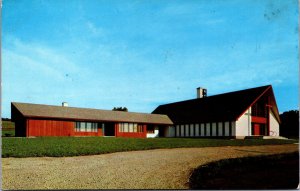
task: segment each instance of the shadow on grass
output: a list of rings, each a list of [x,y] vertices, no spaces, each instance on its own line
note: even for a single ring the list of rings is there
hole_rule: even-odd
[[[226,159],[211,163],[201,166],[194,170],[190,178],[190,189],[203,189],[207,190],[212,189],[262,189],[296,189],[299,183],[299,155],[298,151],[293,153],[283,154],[263,156],[249,157],[229,159]]]

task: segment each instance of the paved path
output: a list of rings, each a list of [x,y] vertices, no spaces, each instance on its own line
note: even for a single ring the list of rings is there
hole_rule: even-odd
[[[49,157],[29,158],[6,158],[2,159],[3,184],[3,189],[95,189],[187,189],[188,185],[187,181],[192,170],[200,165],[213,161],[226,158],[232,158],[253,155],[269,154],[298,151],[298,145],[294,144],[284,145],[229,147],[195,148],[163,149],[143,151],[124,152],[91,156],[69,157],[65,157],[53,158]]]

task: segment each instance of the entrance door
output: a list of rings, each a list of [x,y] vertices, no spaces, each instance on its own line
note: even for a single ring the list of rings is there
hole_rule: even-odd
[[[260,135],[260,124],[254,124],[254,129],[253,127],[254,132],[253,130],[253,135]]]
[[[158,130],[159,128],[159,135],[157,136],[161,137],[165,137],[165,128],[167,127],[159,126]]]
[[[115,136],[115,124],[113,123],[104,123],[104,136]]]

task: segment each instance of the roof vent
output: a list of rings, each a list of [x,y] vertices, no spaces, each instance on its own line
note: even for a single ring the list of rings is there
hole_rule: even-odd
[[[68,103],[66,102],[62,102],[62,107],[68,107]]]
[[[207,97],[207,89],[199,87],[197,89],[197,98],[202,98]]]

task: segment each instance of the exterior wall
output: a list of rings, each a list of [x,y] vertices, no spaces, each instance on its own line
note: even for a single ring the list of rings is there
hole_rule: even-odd
[[[279,133],[279,124],[278,122],[274,116],[271,110],[269,114],[270,124],[270,136],[277,136],[281,135]]]
[[[74,136],[74,133],[75,123],[71,121],[48,120],[37,119],[29,119],[27,120],[27,124],[26,135],[29,136]]]
[[[173,127],[174,132],[175,131],[172,136],[165,134],[166,136],[171,137],[222,137],[229,137],[236,136],[236,122],[234,121],[232,122],[218,122],[206,123],[178,124]]]
[[[98,127],[98,132],[76,132],[75,130],[73,135],[76,136],[103,136],[103,129],[100,127]]]
[[[174,136],[179,137],[180,135],[180,125],[176,125],[176,131],[175,129],[176,135]]]
[[[175,127],[171,126],[169,126],[165,128],[165,137],[175,137]]]
[[[143,125],[143,132],[120,132],[119,129],[119,123],[116,123],[115,126],[115,136],[118,137],[125,137],[140,138],[144,138],[148,137],[147,130],[147,125]]]
[[[148,138],[152,138],[159,137],[159,129],[160,128],[156,127],[155,126],[154,133],[147,133],[146,136]]]
[[[26,133],[27,125],[26,119],[23,116],[14,106],[14,105],[11,104],[11,118],[14,123],[15,121],[15,136],[18,137],[26,137]]]
[[[26,137],[27,128],[27,124],[26,119],[22,118],[18,118],[20,119],[15,120],[15,136],[18,137]]]
[[[236,128],[236,132],[234,136],[250,136],[251,134],[251,109],[248,109],[236,122],[235,124]]]

